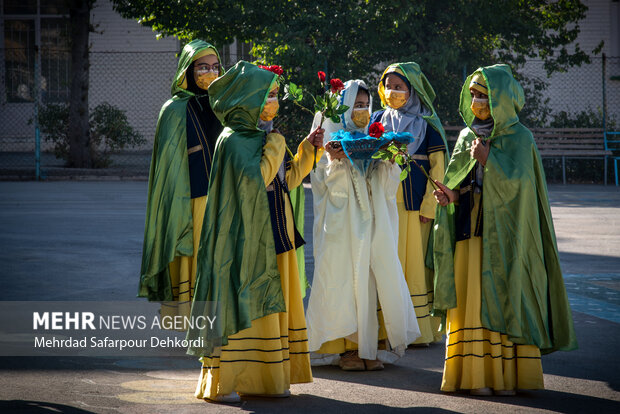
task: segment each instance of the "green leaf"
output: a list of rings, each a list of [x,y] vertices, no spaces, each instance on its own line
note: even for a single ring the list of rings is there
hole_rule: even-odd
[[[340,122],[340,118],[337,116],[333,116],[329,118],[333,121],[331,122],[338,123]]]
[[[406,170],[402,170],[404,171],[401,171],[400,176],[400,181],[402,181],[406,179],[408,175],[408,172]]]
[[[341,105],[336,109],[336,113],[339,115],[344,114],[349,108],[349,107],[345,105]]]
[[[391,160],[393,156],[391,153],[385,150],[378,150],[372,157],[372,158],[386,160]]]
[[[395,162],[399,165],[403,165],[405,162],[404,156],[401,154],[397,154],[395,158]]]

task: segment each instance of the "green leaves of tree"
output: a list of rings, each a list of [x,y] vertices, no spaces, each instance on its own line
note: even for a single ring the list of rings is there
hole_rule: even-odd
[[[456,1],[421,0],[413,2],[398,0],[367,1],[361,6],[359,0],[343,0],[334,2],[263,0],[247,0],[243,2],[231,2],[220,0],[187,0],[170,2],[158,0],[112,0],[115,8],[125,17],[139,19],[144,24],[166,35],[175,35],[182,39],[203,38],[220,46],[232,43],[235,38],[242,42],[250,41],[253,45],[252,53],[260,62],[283,65],[287,79],[306,85],[316,84],[316,70],[326,71],[328,79],[337,75],[344,79],[360,78],[369,81],[373,95],[377,98],[374,85],[384,68],[377,62],[417,61],[437,92],[435,107],[442,121],[460,122],[457,108],[460,90],[464,77],[480,66],[501,62],[511,64],[517,70],[528,58],[545,60],[545,69],[550,73],[589,61],[588,54],[600,52],[600,46],[592,50],[583,50],[574,42],[579,32],[579,21],[585,17],[586,7],[580,0],[563,0],[551,2],[544,0],[504,0],[499,8],[496,0]],[[310,119],[283,109],[281,116],[289,116],[291,130],[306,129]],[[537,96],[536,88],[531,88],[531,96]],[[309,90],[316,95],[321,91]]]

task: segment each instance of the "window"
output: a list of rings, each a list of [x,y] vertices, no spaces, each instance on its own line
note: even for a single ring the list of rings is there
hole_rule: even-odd
[[[0,16],[4,24],[4,29],[2,33],[4,47],[0,56],[0,74],[4,80],[4,85],[0,84],[0,101],[14,103],[24,102],[33,102],[36,93],[35,82],[35,66],[39,67],[40,93],[44,102],[65,102],[68,98],[70,71],[69,25],[68,10],[65,0],[4,0]],[[35,49],[38,44],[40,52],[37,60]]]
[[[5,49],[4,53],[5,69],[4,67],[7,93],[7,101],[12,102],[29,102],[33,100],[32,94],[34,79],[34,51],[35,41],[34,20],[5,20],[4,25],[4,39]]]
[[[70,77],[70,68],[71,54],[70,54],[68,34],[69,29],[67,19],[59,18],[41,18],[41,88],[42,98],[44,102],[65,102],[69,99]]]

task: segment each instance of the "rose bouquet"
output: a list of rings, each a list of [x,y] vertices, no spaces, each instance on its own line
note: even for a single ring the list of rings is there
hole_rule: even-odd
[[[329,81],[329,87],[327,89],[326,74],[320,70],[317,74],[321,87],[325,92],[321,95],[315,95],[305,92],[311,96],[314,102],[314,111],[301,104],[304,97],[304,89],[292,82],[286,85],[284,91],[285,91],[284,100],[290,100],[296,105],[313,116],[318,112],[321,114],[319,128],[322,126],[325,119],[330,119],[335,123],[340,122],[340,115],[344,114],[349,108],[347,105],[343,105],[338,101],[340,91],[344,89],[344,84],[340,79],[334,78]],[[316,167],[316,147],[315,149],[315,157],[313,165],[313,171]]]

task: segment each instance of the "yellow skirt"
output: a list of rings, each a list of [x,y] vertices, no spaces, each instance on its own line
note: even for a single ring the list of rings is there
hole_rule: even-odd
[[[535,345],[517,345],[508,340],[506,335],[483,328],[480,320],[481,304],[481,280],[482,242],[481,237],[473,237],[467,240],[457,242],[455,254],[455,280],[457,300],[457,307],[447,311],[447,349],[441,390],[451,392],[460,389],[476,389],[489,387],[495,390],[544,389],[540,350]]]
[[[399,218],[399,232],[398,253],[415,311],[421,335],[413,344],[420,344],[436,342],[443,340],[443,333],[439,329],[441,322],[440,318],[431,316],[430,312],[433,304],[433,272],[425,266],[425,260],[432,221],[427,223],[421,223],[419,219],[419,211],[409,211],[405,209],[402,187],[402,183],[397,192],[397,206]]]
[[[161,308],[161,317],[170,316],[189,316],[190,314],[196,279],[197,255],[207,200],[207,196],[191,199],[191,204],[193,224],[193,256],[178,256],[169,265],[169,270],[174,300],[173,302],[163,302]]]
[[[222,347],[218,356],[201,358],[203,365],[195,394],[197,398],[214,398],[217,394],[226,395],[235,391],[241,394],[281,394],[290,388],[290,384],[312,382],[306,326],[295,249],[278,255],[277,260],[287,312],[269,315],[253,321],[251,327],[229,337],[227,346]]]

